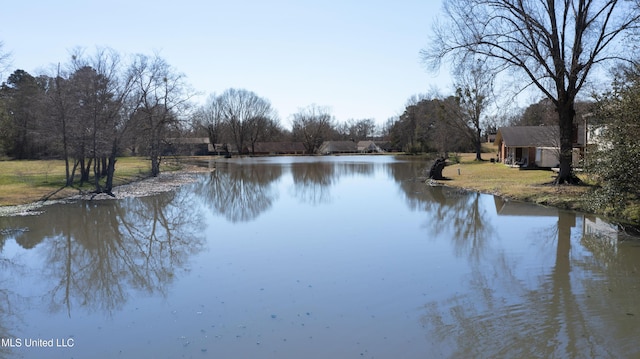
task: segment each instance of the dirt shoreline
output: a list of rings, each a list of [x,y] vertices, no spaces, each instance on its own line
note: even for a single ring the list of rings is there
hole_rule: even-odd
[[[26,204],[6,206],[0,206],[0,217],[19,216],[37,215],[43,212],[45,207],[53,204],[64,203],[69,203],[81,200],[115,200],[133,197],[143,197],[165,192],[171,191],[183,185],[196,182],[197,180],[197,174],[210,171],[209,169],[201,169],[190,167],[180,170],[162,173],[157,177],[150,177],[114,187],[113,192],[113,197],[106,194],[84,193],[74,195],[61,199],[40,201]]]

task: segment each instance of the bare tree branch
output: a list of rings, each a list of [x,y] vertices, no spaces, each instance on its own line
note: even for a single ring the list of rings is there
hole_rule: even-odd
[[[596,66],[623,59],[630,61],[624,40],[629,36],[636,35],[640,24],[640,13],[637,1],[601,0],[444,0],[445,20],[436,24],[430,46],[422,52],[423,59],[432,70],[438,69],[444,58],[458,64],[473,56],[485,57],[496,64],[493,68],[495,72],[513,70],[538,88],[556,107],[561,136],[561,154],[559,183],[575,179],[571,167],[571,156],[575,100]]]

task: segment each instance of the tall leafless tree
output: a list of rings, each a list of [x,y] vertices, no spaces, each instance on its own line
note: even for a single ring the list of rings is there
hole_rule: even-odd
[[[248,139],[251,153],[255,153],[255,146],[257,142],[264,141],[269,139],[270,134],[274,132],[273,129],[278,127],[278,121],[276,120],[274,114],[270,116],[257,116],[253,117],[249,120],[248,129]]]
[[[197,126],[205,129],[210,143],[213,147],[214,152],[219,152],[215,145],[222,139],[225,126],[220,98],[215,94],[211,94],[207,99],[206,103],[196,111],[194,121]]]
[[[473,145],[476,155],[476,160],[482,160],[481,153],[483,119],[486,111],[492,100],[495,75],[486,68],[484,61],[471,59],[468,63],[463,63],[456,77],[455,83],[457,104],[456,109],[457,116],[452,116],[452,122],[460,128],[462,133],[466,135]]]
[[[62,147],[62,156],[65,162],[65,186],[72,186],[74,170],[70,167],[71,155],[71,141],[69,131],[74,102],[69,94],[68,78],[63,77],[59,64],[55,74],[49,78],[49,82],[44,100],[45,105],[48,109],[47,114],[52,131],[50,133],[59,139]]]
[[[275,111],[273,110],[269,101],[248,90],[231,88],[222,93],[218,98],[218,103],[224,122],[229,130],[233,142],[238,152],[242,153],[248,143],[252,145],[262,136],[267,129],[266,122],[271,119],[275,119]]]
[[[189,100],[194,94],[187,85],[185,76],[179,73],[157,54],[151,57],[140,54],[135,56],[128,75],[132,82],[132,93],[135,105],[131,114],[139,126],[136,130],[144,132],[147,148],[147,152],[151,161],[151,173],[154,177],[160,174],[160,165],[163,153],[163,144],[169,127],[174,126],[179,127],[179,120],[189,107]]]
[[[302,109],[293,115],[292,130],[292,135],[295,141],[302,141],[308,154],[314,154],[320,147],[325,140],[327,140],[333,128],[333,120],[330,112],[328,108],[315,105],[311,105]]]
[[[350,140],[356,141],[365,140],[371,138],[374,134],[376,128],[374,119],[358,119],[360,120],[351,119],[344,123],[343,123],[341,132],[343,136]]]
[[[1,79],[2,81],[4,72],[6,71],[10,63],[11,54],[3,49],[4,48],[4,44],[1,40],[0,42],[0,81]]]
[[[493,62],[492,71],[496,73],[506,70],[512,70],[526,80],[522,83],[523,88],[533,85],[554,103],[557,112],[561,138],[560,172],[556,183],[574,183],[579,181],[572,171],[573,122],[576,98],[597,66],[615,61],[629,59],[628,43],[623,42],[637,30],[640,17],[637,1],[605,0],[518,0],[445,0],[444,5],[445,20],[436,24],[429,47],[422,51],[423,59],[434,69],[439,68],[444,59],[455,62],[471,57],[485,57]]]

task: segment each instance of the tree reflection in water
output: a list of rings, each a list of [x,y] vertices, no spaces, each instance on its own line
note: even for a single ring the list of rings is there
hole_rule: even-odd
[[[189,309],[208,306],[209,313],[197,314],[200,322],[192,324],[193,316],[184,316],[182,330],[208,344],[184,349],[180,341],[161,346],[158,352],[179,344],[174,354],[257,353],[276,343],[309,348],[311,341],[263,341],[272,325],[292,327],[292,333],[300,333],[298,326],[287,326],[288,290],[259,291],[263,302],[255,305],[255,288],[299,286],[299,274],[289,277],[290,269],[309,263],[302,282],[315,285],[304,286],[304,306],[323,308],[305,319],[326,323],[317,337],[337,335],[348,337],[353,328],[366,328],[362,338],[372,333],[369,353],[401,352],[407,343],[406,357],[627,357],[638,352],[634,345],[640,330],[633,320],[639,315],[636,274],[640,270],[634,245],[599,241],[579,233],[586,220],[578,214],[556,211],[539,217],[505,218],[508,206],[487,196],[424,185],[425,162],[360,163],[358,159],[332,159],[266,163],[265,159],[247,164],[218,162],[216,171],[184,190],[147,198],[111,202],[86,202],[48,209],[40,217],[0,219],[0,228],[29,228],[29,231],[0,231],[0,245],[9,239],[43,258],[42,272],[28,273],[31,277],[44,274],[48,280],[37,281],[45,289],[37,293],[52,310],[71,316],[83,309],[110,314],[124,308],[118,322],[128,320],[126,302],[134,303],[136,292],[191,298],[191,292],[171,291],[171,285],[197,286],[197,300],[187,301]],[[277,237],[284,225],[275,226],[267,241],[255,240],[261,247],[252,258],[245,246],[224,239],[238,233],[254,238],[254,226],[250,232],[242,232],[245,224],[213,227],[209,239],[214,246],[221,244],[210,257],[199,257],[199,272],[174,284],[180,269],[188,268],[190,256],[203,249],[203,215],[207,210],[232,222],[250,222],[272,208],[286,226],[292,205],[303,209],[298,200],[322,208],[304,208],[315,215],[336,212],[344,219],[327,233],[318,233],[317,241],[295,240],[295,250],[288,251],[293,241]],[[0,290],[0,315],[29,307],[34,303],[20,302],[18,295]],[[349,279],[341,282],[306,258],[320,259]],[[262,344],[236,335],[237,324],[255,323],[246,332],[253,332]],[[353,236],[338,237],[333,230],[353,224]],[[264,307],[253,314],[243,309],[274,302],[282,311]],[[212,288],[200,288],[201,277],[211,279]],[[278,208],[279,195],[293,200]],[[371,312],[386,320],[375,326]],[[314,302],[323,298],[338,298],[331,304]],[[327,343],[318,341],[310,350],[322,349]],[[0,336],[14,326],[2,323]],[[5,269],[13,274],[20,269],[12,264]],[[21,288],[6,281],[0,282],[6,288]],[[352,311],[349,318],[332,314]],[[334,200],[339,208],[323,205]],[[125,336],[142,327],[141,325],[124,333]],[[164,328],[160,332],[181,335]],[[382,169],[389,177],[378,176]]]
[[[525,210],[522,214],[534,216],[544,212],[543,216],[555,215],[557,219],[555,226],[534,231],[537,249],[546,241],[555,247],[553,267],[541,269],[541,273],[523,267],[519,259],[503,249],[489,247],[497,243],[499,219],[494,220],[482,200],[485,196],[475,193],[468,193],[444,187],[424,188],[424,165],[417,163],[407,166],[390,164],[390,173],[400,186],[408,206],[415,211],[423,211],[429,215],[424,224],[430,238],[450,238],[456,257],[466,258],[470,268],[463,291],[457,291],[447,299],[429,302],[424,307],[425,313],[419,321],[428,332],[427,338],[436,356],[453,358],[536,357],[624,357],[631,353],[640,354],[634,346],[640,329],[633,320],[639,309],[636,298],[624,294],[626,288],[638,286],[631,278],[640,270],[635,246],[622,251],[608,239],[584,235],[576,213],[527,205],[515,206],[515,212]],[[496,198],[498,216],[506,204]],[[572,239],[580,239],[581,246],[572,246]]]
[[[14,226],[23,226],[35,229],[21,233],[15,237],[16,242],[28,248],[36,246],[44,255],[43,275],[52,279],[41,282],[52,284],[41,297],[53,312],[64,310],[70,317],[75,307],[79,307],[108,314],[122,308],[133,291],[165,294],[177,271],[187,268],[189,257],[202,250],[204,244],[202,216],[198,209],[190,203],[194,200],[182,191],[152,196],[114,201],[90,201],[50,208],[39,216],[27,218],[16,217],[5,220],[14,222]]]
[[[256,165],[242,165],[229,162],[221,162],[216,164],[216,171],[211,172],[207,179],[199,183],[195,190],[204,200],[213,213],[224,215],[230,222],[247,222],[252,220],[272,206],[277,197],[277,192],[272,184],[282,175],[282,166]]]
[[[491,222],[486,218],[488,210],[480,203],[481,193],[467,193],[443,187],[434,187],[432,191],[439,204],[432,213],[433,215],[424,226],[432,233],[439,236],[448,232],[452,241],[456,256],[466,256],[471,260],[478,261],[482,258],[487,246],[491,243],[490,239],[494,232]]]
[[[546,232],[555,236],[556,249],[553,267],[540,273],[526,271],[523,276],[518,262],[503,251],[494,253],[495,257],[482,262],[472,262],[467,293],[459,293],[441,302],[430,302],[425,305],[425,314],[420,321],[429,331],[429,337],[442,351],[443,356],[454,358],[461,357],[488,358],[499,357],[621,357],[638,350],[629,346],[640,333],[637,327],[631,328],[620,321],[620,312],[616,320],[605,314],[613,310],[604,298],[613,299],[606,289],[608,280],[593,280],[601,275],[593,265],[584,266],[580,256],[572,257],[572,228],[577,228],[576,213],[558,210],[558,220],[555,230]],[[615,335],[606,330],[621,327],[632,331]],[[601,284],[601,288],[593,290],[583,287],[584,283]],[[582,266],[582,271],[572,271],[572,266]],[[602,319],[611,321],[604,326]],[[586,253],[583,258],[593,258]],[[594,297],[602,300],[595,302]]]
[[[325,162],[316,162],[312,163],[296,163],[291,166],[291,172],[294,184],[292,188],[293,196],[297,198],[301,201],[312,205],[325,204],[329,203],[331,198],[330,193],[330,188],[337,180],[339,175],[336,172],[334,164]]]
[[[301,163],[292,164],[291,169],[294,185],[292,188],[292,194],[302,202],[311,205],[327,204],[331,202],[331,196],[330,189],[334,185],[343,177],[358,175],[361,176],[371,176],[375,170],[374,164],[355,161],[335,162],[329,162],[317,161],[319,162]]]
[[[336,183],[339,178],[351,175],[371,175],[374,170],[373,164],[358,162],[324,162],[320,161],[296,162],[287,167],[281,164],[259,163],[248,163],[224,161],[216,163],[216,170],[210,173],[208,179],[196,185],[196,191],[205,201],[213,213],[222,215],[228,220],[234,223],[251,221],[271,208],[279,196],[276,183],[284,174],[284,168],[290,168],[293,181],[292,195],[305,203],[315,205],[330,202],[330,187]]]
[[[494,229],[488,219],[485,207],[480,203],[481,195],[477,193],[471,193],[441,186],[428,187],[425,183],[425,174],[427,167],[423,161],[416,161],[408,163],[395,163],[390,166],[391,174],[398,183],[403,192],[408,206],[415,211],[423,211],[430,214],[425,221],[424,225],[430,238],[438,238],[444,235],[448,235],[454,245],[456,256],[466,256],[470,259],[479,260],[488,243],[488,239],[494,234]]]
[[[10,289],[15,287],[15,281],[23,277],[24,271],[22,267],[13,260],[8,258],[0,258],[0,291],[0,338],[17,338],[15,330],[19,325],[21,320],[20,316],[20,312],[26,308],[27,299]],[[10,351],[10,347],[2,345],[0,348],[0,358],[9,357]],[[4,245],[5,238],[2,238],[2,245]]]

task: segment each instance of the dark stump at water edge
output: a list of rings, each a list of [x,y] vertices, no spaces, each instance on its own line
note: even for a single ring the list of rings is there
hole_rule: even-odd
[[[446,160],[443,158],[439,158],[435,160],[435,161],[432,165],[429,172],[429,177],[430,179],[439,180],[445,179],[442,174],[443,169],[446,165]]]

